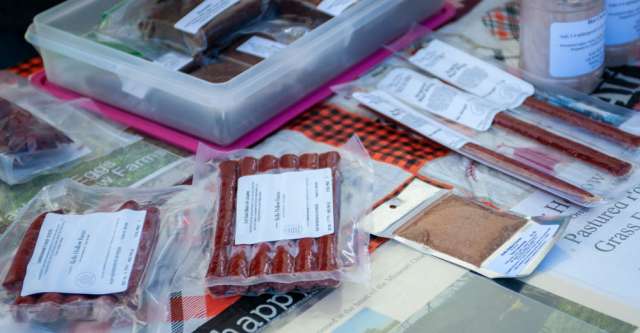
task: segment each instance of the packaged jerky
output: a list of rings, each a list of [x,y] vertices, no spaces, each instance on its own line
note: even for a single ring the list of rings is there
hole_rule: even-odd
[[[323,151],[240,151],[229,154],[217,154],[205,148],[198,152],[199,165],[196,175],[196,183],[206,187],[209,192],[208,199],[217,204],[209,222],[202,226],[204,238],[200,247],[193,249],[190,261],[183,265],[184,272],[178,275],[198,283],[203,280],[210,293],[216,296],[243,295],[257,295],[265,293],[283,293],[291,291],[309,291],[320,288],[337,286],[345,279],[364,281],[368,271],[368,234],[361,231],[359,225],[369,209],[373,174],[368,156],[358,142],[353,140],[342,148]]]
[[[89,100],[80,100],[69,102],[61,102],[29,85],[27,80],[5,72],[0,72],[0,180],[12,185],[25,182],[39,175],[65,167],[82,160],[98,158],[140,140],[138,136],[126,133],[124,129],[106,122],[82,109]]]
[[[64,180],[45,188],[26,206],[0,239],[0,245],[4,250],[0,258],[0,274],[2,281],[0,293],[2,312],[13,316],[13,322],[36,326],[45,325],[53,331],[68,331],[77,324],[83,322],[100,323],[114,329],[140,325],[148,325],[162,315],[169,298],[168,282],[184,254],[182,245],[189,239],[189,225],[205,217],[212,203],[197,199],[203,197],[190,187],[178,187],[159,189],[135,189],[88,187],[69,180]]]

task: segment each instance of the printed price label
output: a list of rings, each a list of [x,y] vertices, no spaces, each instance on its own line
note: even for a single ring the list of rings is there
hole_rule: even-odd
[[[127,289],[133,265],[138,249],[146,211],[123,210],[115,213],[98,213],[83,215],[67,215],[51,213],[47,214],[39,234],[33,256],[29,262],[21,294],[23,296],[46,292],[96,295],[122,292]]]
[[[205,25],[223,12],[239,2],[241,0],[205,0],[197,6],[174,25],[175,28],[190,34],[195,34]]]
[[[502,109],[475,96],[465,93],[438,80],[429,78],[412,70],[404,68],[398,68],[393,70],[378,84],[378,88],[389,93],[398,99],[412,106],[437,115],[479,131],[484,131],[490,128],[497,113]]]
[[[405,126],[428,138],[440,143],[452,149],[459,149],[471,140],[452,130],[435,120],[409,107],[398,101],[391,95],[381,90],[377,90],[366,93],[356,93],[352,96],[361,103],[384,116]]]
[[[276,174],[263,174],[239,177],[236,206],[236,221],[235,244],[253,244],[281,240],[320,237],[334,232],[333,176],[330,168],[309,170]]]
[[[504,109],[519,107],[525,99],[534,94],[535,90],[531,84],[516,77],[496,67],[452,46],[438,40],[432,40],[427,47],[421,49],[409,59],[409,61],[438,78],[474,95],[485,99]]]

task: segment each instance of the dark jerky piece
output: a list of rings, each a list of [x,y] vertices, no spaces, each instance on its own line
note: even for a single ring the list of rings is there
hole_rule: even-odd
[[[623,176],[628,174],[633,169],[631,164],[606,154],[587,146],[558,135],[548,131],[535,125],[530,124],[505,113],[501,112],[493,119],[495,124],[529,138],[533,139],[546,146],[552,147],[579,159],[603,169],[611,173],[616,176]]]
[[[72,143],[73,141],[61,131],[42,120],[34,116],[29,112],[18,106],[10,102],[0,98],[0,153],[7,154],[34,153],[42,151],[57,149],[63,145]]]
[[[555,177],[549,175],[524,163],[487,148],[474,143],[467,143],[461,149],[462,152],[467,154],[472,157],[501,168],[521,177],[525,178],[549,188],[565,193],[578,198],[582,201],[590,203],[599,200],[595,195],[580,188]]]
[[[190,72],[189,74],[202,80],[214,83],[223,83],[229,81],[250,68],[250,66],[229,58],[219,57],[212,62],[201,66]]]
[[[145,39],[155,39],[160,40],[174,47],[181,48],[185,43],[192,55],[216,45],[218,41],[240,27],[259,17],[263,11],[263,0],[241,0],[209,21],[200,28],[197,34],[193,35],[176,29],[174,25],[204,1],[202,0],[177,0],[175,1],[168,1],[155,5],[147,18],[140,22],[139,27]]]
[[[609,139],[614,140],[629,146],[636,147],[640,147],[640,137],[626,132],[618,128],[605,123],[602,123],[580,114],[548,103],[534,97],[530,97],[525,100],[524,105],[531,109],[563,121],[574,125],[579,128],[582,128]]]

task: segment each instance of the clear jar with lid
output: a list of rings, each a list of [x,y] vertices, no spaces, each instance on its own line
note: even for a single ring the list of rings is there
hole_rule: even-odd
[[[604,0],[521,0],[520,45],[521,52],[520,65],[530,78],[548,84],[558,84],[586,92],[592,91],[598,84],[603,72],[605,57],[605,37],[606,15]]]
[[[606,43],[606,66],[621,66],[635,62],[640,59],[640,0],[605,0],[607,11],[607,22],[605,39]]]

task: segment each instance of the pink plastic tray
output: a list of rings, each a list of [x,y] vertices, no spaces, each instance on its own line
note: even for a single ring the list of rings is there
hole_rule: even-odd
[[[335,85],[352,81],[378,64],[393,53],[385,49],[381,49],[304,98],[299,102],[268,121],[261,126],[250,132],[229,146],[222,146],[206,141],[155,122],[138,116],[115,107],[99,102],[89,103],[88,108],[117,122],[124,124],[149,136],[193,152],[197,150],[198,142],[204,142],[217,150],[228,151],[245,148],[254,144],[278,129],[295,117],[332,94],[331,87]],[[47,81],[46,72],[41,71],[33,75],[30,79],[34,85],[61,99],[69,100],[85,97]],[[425,28],[435,29],[443,25],[455,16],[455,8],[447,3],[440,12],[422,23]],[[394,45],[409,43],[423,34],[425,29],[414,29],[396,41]]]

